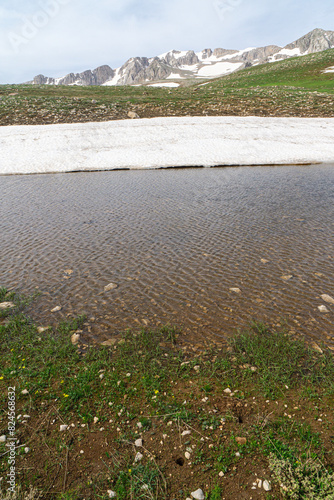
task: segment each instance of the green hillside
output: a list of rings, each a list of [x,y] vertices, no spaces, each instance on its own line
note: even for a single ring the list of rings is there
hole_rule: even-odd
[[[323,73],[328,68],[334,66],[334,48],[326,51],[299,57],[291,58],[284,61],[256,66],[251,68],[242,70],[238,72],[215,81],[215,84],[227,88],[236,87],[241,88],[281,86],[334,93],[334,73]]]
[[[134,111],[142,118],[165,116],[286,116],[309,117],[334,117],[334,73],[325,73],[326,68],[334,66],[334,48],[323,52],[244,69],[230,75],[205,82],[185,82],[178,88],[162,88],[146,86],[125,86],[121,87],[93,86],[89,87],[69,86],[6,85],[0,86],[0,125],[42,124],[99,121],[126,119],[129,111]]]

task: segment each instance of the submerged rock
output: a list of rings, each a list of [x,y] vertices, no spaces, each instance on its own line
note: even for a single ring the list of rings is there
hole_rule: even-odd
[[[109,284],[104,287],[104,291],[106,292],[117,288],[118,286],[118,285],[114,283],[111,283]]]
[[[323,294],[322,296],[321,294],[321,298],[326,302],[331,303],[329,304],[334,304],[334,298],[326,294]]]

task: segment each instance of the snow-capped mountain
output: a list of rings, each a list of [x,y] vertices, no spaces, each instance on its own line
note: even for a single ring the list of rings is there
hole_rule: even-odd
[[[257,48],[247,48],[243,50],[205,49],[201,52],[172,50],[153,58],[135,57],[128,60],[121,68],[113,69],[107,65],[101,66],[93,70],[88,70],[81,73],[72,73],[60,78],[52,78],[41,75],[36,76],[33,81],[34,84],[63,85],[106,85],[110,86],[119,85],[140,85],[144,84],[157,86],[178,87],[183,80],[202,80],[219,77],[247,67],[278,61],[291,57],[299,56],[334,48],[334,32],[316,29],[306,35],[284,47],[273,45]]]

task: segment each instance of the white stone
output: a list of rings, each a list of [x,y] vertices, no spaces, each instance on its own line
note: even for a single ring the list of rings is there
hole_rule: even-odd
[[[240,457],[240,453],[238,452],[236,452],[235,455],[236,457]]]
[[[142,454],[138,452],[135,457],[134,462],[138,462],[142,460],[143,459],[143,455]]]
[[[327,313],[329,312],[328,308],[324,305],[320,305],[322,306],[318,306],[319,311],[323,313]]]
[[[325,301],[331,304],[334,304],[334,298],[326,294],[322,294],[324,295],[321,295],[321,298]]]
[[[74,345],[78,344],[78,343],[80,339],[80,334],[77,333],[73,333],[71,337],[71,343]]]
[[[227,394],[231,394],[232,392],[230,388],[226,388],[223,392]]]
[[[47,328],[49,327],[37,327],[37,332],[40,334],[49,329]]]
[[[219,473],[219,477],[223,477],[225,475],[223,471],[220,471]]]
[[[68,426],[66,425],[60,425],[60,431],[62,432],[67,430],[68,428]]]
[[[271,485],[269,481],[265,480],[264,482],[263,480],[263,489],[266,491],[270,491],[272,489]]]
[[[197,489],[197,490],[191,493],[191,496],[196,500],[204,500],[205,498],[205,496],[202,490],[201,489]]]
[[[11,308],[14,308],[15,306],[15,304],[11,302],[4,302],[0,303],[0,310]]]
[[[240,294],[241,292],[242,291],[238,288],[230,288],[230,292],[231,290],[232,292]]]
[[[136,112],[130,111],[129,111],[127,115],[128,117],[132,119],[136,119],[140,118],[138,114]]]
[[[143,445],[143,440],[141,439],[137,439],[135,442],[135,446],[138,447],[142,447]]]
[[[101,373],[99,376],[100,379],[102,380],[104,377],[104,373]]]
[[[141,422],[137,422],[137,427],[140,429],[143,427]]]
[[[21,394],[25,395],[29,394],[29,393],[27,389],[25,389],[21,391]]]
[[[0,438],[0,442],[6,442],[6,435],[1,435]]]
[[[200,366],[199,365],[195,365],[197,366],[194,366],[194,370],[198,372],[200,370]]]
[[[60,311],[62,308],[61,306],[58,306],[54,307],[51,311],[52,313]]]
[[[282,278],[280,279],[287,281],[293,278],[293,275],[285,275],[280,277]]]
[[[131,373],[127,373],[126,376],[126,377],[130,378],[128,377],[131,377]]]
[[[31,418],[30,415],[25,414],[24,413],[23,418]]]
[[[94,417],[93,422],[95,425],[99,420],[99,418],[98,417]]]
[[[107,491],[109,498],[114,498],[116,497],[116,493],[114,491],[110,490]]]
[[[186,430],[182,432],[181,436],[185,436],[191,434],[191,431],[190,430]]]
[[[117,288],[118,286],[118,285],[114,283],[110,283],[104,287],[104,291],[106,292]]]
[[[187,451],[186,453],[185,451],[185,457],[188,461],[191,457],[191,454]]]
[[[29,453],[30,449],[29,447],[25,447],[24,450],[26,454]]]

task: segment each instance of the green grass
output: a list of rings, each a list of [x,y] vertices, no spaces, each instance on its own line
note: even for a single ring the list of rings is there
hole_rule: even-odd
[[[79,87],[74,86],[4,85],[0,86],[0,125],[18,124],[61,123],[126,119],[128,111],[135,111],[142,117],[205,115],[308,116],[334,116],[334,73],[324,73],[325,69],[334,65],[334,48],[326,51],[244,69],[226,76],[212,80],[207,85],[201,86],[199,82],[188,82],[178,88],[171,89],[145,86],[133,87],[129,86],[113,87],[101,86]]]
[[[23,309],[31,306],[31,300],[1,288],[0,301],[12,299],[16,308],[5,310],[0,325],[0,426],[4,427],[6,420],[6,387],[16,385],[18,413],[30,413],[29,431],[22,439],[32,440],[37,467],[23,468],[22,487],[28,492],[30,485],[46,492],[54,480],[59,487],[51,498],[108,498],[106,490],[114,490],[119,498],[183,499],[190,494],[193,483],[205,481],[207,498],[213,500],[220,498],[227,484],[240,484],[247,488],[253,479],[245,479],[245,466],[262,470],[266,463],[266,477],[276,481],[274,495],[279,494],[281,482],[302,492],[304,479],[320,498],[332,498],[331,468],[334,464],[331,441],[333,422],[322,414],[333,415],[334,367],[333,355],[323,347],[323,355],[311,349],[304,342],[292,338],[281,329],[273,330],[260,323],[253,323],[247,331],[240,332],[229,341],[229,349],[208,349],[197,355],[179,346],[181,332],[174,327],[167,326],[157,331],[125,332],[115,347],[91,346],[85,350],[71,344],[71,334],[83,326],[83,317],[63,323],[40,334]],[[80,449],[94,438],[91,447],[97,446],[95,458],[85,463],[81,476],[73,477],[68,489],[63,489],[68,454],[80,463]],[[172,471],[171,456],[181,458],[189,448],[191,452],[192,467],[185,465],[180,480]],[[134,442],[140,432],[145,438],[144,462],[134,463]],[[170,450],[160,446],[161,435],[172,435],[172,428],[176,432]],[[98,439],[100,426],[109,430],[106,436],[107,447],[102,449]],[[59,424],[74,422],[73,434],[59,433]],[[183,429],[191,429],[191,434],[181,439]],[[18,460],[25,464],[25,453],[19,452]],[[319,414],[323,420],[321,431],[317,430]],[[224,392],[228,386],[233,391],[234,397]],[[246,443],[238,444],[238,436],[246,438]],[[6,451],[4,445],[0,444],[0,455]],[[6,462],[2,455],[0,460],[6,471]],[[224,475],[217,483],[218,473],[223,471]],[[20,394],[23,389],[29,390],[28,396]],[[186,476],[189,486],[183,487]],[[102,469],[93,470],[98,463]]]

